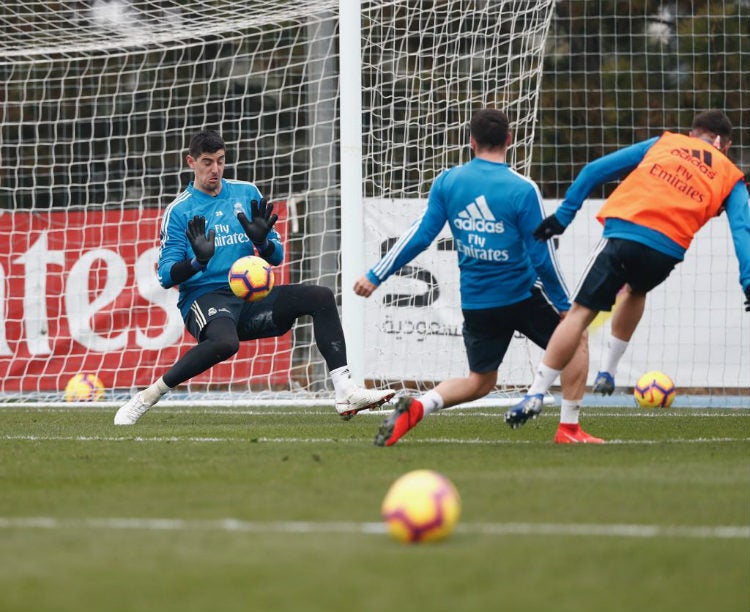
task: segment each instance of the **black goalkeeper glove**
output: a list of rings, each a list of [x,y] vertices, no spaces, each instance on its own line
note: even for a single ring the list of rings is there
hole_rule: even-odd
[[[746,312],[750,312],[750,285],[748,285],[748,286],[745,290],[745,294],[746,298],[745,303],[745,308]]]
[[[558,220],[554,214],[552,214],[545,218],[537,227],[532,234],[535,239],[541,241],[546,241],[556,235],[562,234],[565,230],[565,228]]]
[[[201,216],[194,216],[193,219],[188,221],[186,235],[194,251],[198,264],[205,268],[214,253],[215,247],[215,229],[210,229],[206,237],[205,229],[206,225],[205,217]]]
[[[252,217],[252,221],[248,220],[244,212],[240,212],[236,215],[246,234],[253,244],[262,252],[267,246],[267,237],[269,233],[278,219],[278,215],[272,214],[273,208],[273,204],[267,202],[266,198],[262,198],[259,202],[253,199],[250,203]]]

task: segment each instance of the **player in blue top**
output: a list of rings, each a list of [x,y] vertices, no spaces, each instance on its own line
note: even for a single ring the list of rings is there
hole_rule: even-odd
[[[363,389],[352,382],[347,362],[345,341],[335,298],[331,290],[323,286],[295,284],[275,286],[266,298],[256,302],[247,302],[234,295],[228,285],[228,271],[235,260],[246,255],[258,255],[274,266],[283,261],[284,251],[279,235],[273,228],[278,216],[253,183],[223,179],[226,149],[223,139],[214,131],[203,131],[192,138],[186,160],[194,174],[194,180],[166,209],[160,233],[159,280],[165,288],[179,286],[178,304],[188,331],[198,342],[152,385],[136,394],[118,410],[114,419],[115,425],[132,425],[170,389],[234,355],[239,349],[240,341],[283,335],[291,329],[296,319],[304,315],[312,315],[315,340],[329,370],[336,395],[336,410],[346,420],[359,411],[380,405],[394,396],[393,390]]]
[[[458,258],[464,339],[470,370],[468,377],[446,380],[417,399],[406,397],[400,399],[395,410],[384,422],[375,439],[376,446],[392,446],[426,415],[437,410],[480,398],[488,394],[497,384],[497,372],[515,332],[521,332],[540,347],[545,347],[561,317],[570,307],[567,291],[558,268],[553,247],[534,239],[532,232],[543,219],[542,198],[536,185],[510,168],[506,162],[506,152],[511,140],[508,117],[497,109],[484,109],[475,113],[470,123],[471,145],[476,157],[468,163],[445,171],[432,184],[425,212],[395,244],[388,253],[354,284],[354,292],[368,298],[381,283],[420,253],[435,239],[446,223],[450,226]],[[562,376],[563,397],[560,424],[554,440],[559,443],[603,442],[581,430],[578,420],[588,365],[587,338],[582,338],[574,360]]]

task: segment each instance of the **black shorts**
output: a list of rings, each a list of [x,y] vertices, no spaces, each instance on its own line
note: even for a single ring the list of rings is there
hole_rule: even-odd
[[[229,288],[221,289],[202,295],[194,301],[185,320],[185,325],[188,331],[200,342],[203,329],[208,323],[214,319],[223,317],[232,319],[236,325],[239,339],[246,340],[280,336],[289,330],[278,327],[274,322],[272,315],[274,304],[278,296],[278,287],[276,287],[264,298],[256,302],[248,302],[234,295]]]
[[[532,291],[532,296],[525,300],[508,306],[477,310],[463,310],[463,337],[470,369],[474,373],[484,373],[497,370],[500,366],[515,333],[519,332],[540,347],[545,349],[553,332],[560,321],[560,314],[539,288],[535,287]]]
[[[635,292],[646,294],[665,280],[680,260],[644,245],[630,240],[615,238],[601,240],[590,261],[586,271],[575,292],[574,301],[588,308],[598,311],[611,311],[617,295],[624,285],[628,284]]]

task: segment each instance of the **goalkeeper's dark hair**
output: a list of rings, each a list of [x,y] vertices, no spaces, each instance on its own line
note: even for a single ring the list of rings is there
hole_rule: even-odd
[[[475,112],[470,123],[470,130],[471,136],[475,139],[478,146],[483,148],[492,147],[505,147],[510,127],[508,116],[501,110],[487,108]]]
[[[717,110],[709,110],[700,113],[693,119],[692,128],[695,131],[702,131],[709,132],[715,135],[721,136],[725,140],[730,140],[733,127],[731,122],[727,116],[721,111]]]
[[[204,130],[195,135],[191,140],[188,153],[192,158],[197,159],[202,153],[214,153],[220,150],[226,150],[225,142],[221,136],[216,131],[210,130]]]

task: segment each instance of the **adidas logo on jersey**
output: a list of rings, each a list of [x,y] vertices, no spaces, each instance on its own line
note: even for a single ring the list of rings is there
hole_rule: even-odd
[[[453,219],[453,225],[458,229],[465,231],[473,231],[483,233],[499,234],[504,232],[504,225],[502,221],[497,221],[491,211],[484,196],[479,196]]]
[[[712,169],[712,154],[708,151],[693,150],[691,151],[685,148],[676,148],[671,151],[671,154],[676,156],[687,162],[696,168],[707,177],[711,179],[715,178],[716,174],[716,171]]]

